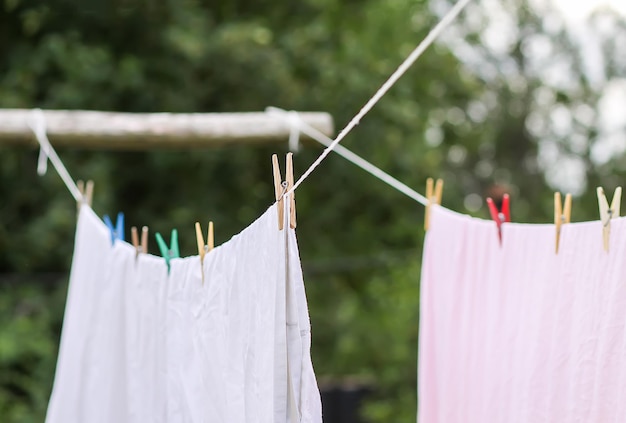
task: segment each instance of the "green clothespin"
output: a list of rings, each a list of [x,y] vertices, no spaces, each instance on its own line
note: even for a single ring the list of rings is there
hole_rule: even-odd
[[[159,247],[161,253],[166,262],[169,272],[170,268],[170,260],[174,258],[180,258],[178,239],[177,230],[172,228],[171,237],[171,247],[168,247],[160,233],[155,233],[157,243]]]

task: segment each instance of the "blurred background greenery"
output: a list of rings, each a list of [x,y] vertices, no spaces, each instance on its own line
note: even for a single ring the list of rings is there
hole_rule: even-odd
[[[338,128],[343,126],[451,5],[444,0],[175,0],[1,0],[0,5],[0,107],[104,110],[138,112],[213,112],[260,111],[270,105],[302,111],[315,110],[331,112]],[[574,192],[573,221],[598,218],[593,186],[602,185],[611,193],[626,174],[623,107],[626,101],[626,56],[617,49],[626,44],[625,16],[605,6],[595,10],[561,1],[477,0],[345,140],[344,144],[421,192],[428,176],[445,178],[444,206],[487,218],[483,197],[498,185],[511,192],[513,221],[551,222],[554,189]],[[363,422],[412,422],[416,412],[417,354],[420,255],[423,238],[423,207],[333,155],[298,190],[298,235],[313,329],[313,361],[322,387],[366,385],[369,393],[360,410]],[[53,170],[41,179],[36,172],[36,149],[0,146],[0,420],[7,423],[43,421],[53,378],[73,245],[76,205]],[[127,225],[149,225],[151,233],[178,228],[183,255],[194,254],[193,222],[216,221],[216,243],[224,242],[249,224],[273,202],[270,154],[286,152],[286,143],[271,147],[236,146],[209,150],[116,152],[63,148],[58,151],[74,178],[95,180],[94,210],[101,215],[125,211]],[[297,177],[322,150],[309,143],[294,157]]]

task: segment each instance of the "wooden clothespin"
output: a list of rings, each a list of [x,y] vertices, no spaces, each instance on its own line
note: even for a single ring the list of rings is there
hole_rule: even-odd
[[[124,241],[124,213],[119,212],[117,216],[116,226],[113,226],[112,222],[109,216],[107,215],[104,216],[104,222],[109,229],[111,233],[112,244],[114,244],[115,240],[118,239],[121,241]]]
[[[610,208],[602,187],[597,187],[597,193],[599,206],[600,218],[603,229],[603,242],[604,250],[608,252],[609,248],[610,224],[610,220],[620,216],[620,211],[622,187],[616,187]]]
[[[278,210],[279,230],[282,230],[284,225],[284,202],[283,197],[285,192],[289,191],[294,184],[293,169],[293,153],[289,152],[286,157],[286,171],[285,182],[282,181],[277,154],[272,154],[272,160],[275,194]],[[290,200],[289,211],[290,215],[289,220],[291,228],[296,228],[295,192],[290,193]]]
[[[494,201],[490,196],[486,200],[488,205],[491,217],[495,221],[497,225],[499,239],[501,244],[502,238],[502,233],[501,229],[502,223],[511,221],[510,214],[510,202],[509,195],[505,193],[502,197],[502,203],[501,210],[498,210]]]
[[[88,180],[86,184],[81,180],[77,180],[77,186],[83,198],[85,204],[91,207],[92,203],[94,184],[93,180]],[[82,203],[80,200],[77,204],[77,208],[80,212],[80,210]]]
[[[425,216],[424,229],[427,230],[429,229],[430,214],[430,207],[432,204],[436,204],[440,205],[442,200],[443,180],[438,178],[435,186],[433,178],[428,178],[426,185],[426,197],[428,201],[425,212]]]
[[[172,229],[170,243],[171,241],[171,247],[168,247],[160,233],[156,233],[155,236],[162,256],[165,260],[169,271],[170,267],[170,263],[171,259],[180,258],[177,229]]]
[[[148,233],[149,231],[147,226],[142,226],[141,244],[139,244],[139,240],[137,227],[133,226],[131,229],[131,233],[132,243],[136,250],[137,254],[142,253],[147,254],[148,250]]]
[[[208,225],[207,243],[205,244],[201,229],[200,223],[198,222],[195,223],[195,227],[197,240],[198,252],[200,258],[201,270],[203,269],[203,261],[206,254],[211,251],[214,247],[214,226],[211,220]],[[204,282],[204,273],[202,270],[202,282]]]
[[[556,231],[556,244],[555,251],[558,255],[561,230],[562,224],[570,223],[571,211],[572,197],[570,193],[566,193],[564,205],[562,205],[560,192],[554,192],[554,220]]]

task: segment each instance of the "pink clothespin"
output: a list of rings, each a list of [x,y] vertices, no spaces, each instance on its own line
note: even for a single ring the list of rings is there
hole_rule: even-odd
[[[487,198],[487,202],[492,219],[496,222],[498,231],[499,240],[502,241],[501,225],[505,222],[511,222],[510,213],[510,202],[508,194],[504,194],[502,198],[502,204],[501,209],[499,212],[492,198]]]

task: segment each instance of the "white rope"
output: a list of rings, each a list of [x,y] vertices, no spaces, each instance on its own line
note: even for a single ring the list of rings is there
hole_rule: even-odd
[[[33,132],[40,146],[40,151],[37,171],[40,176],[46,175],[47,167],[47,159],[49,159],[65,184],[66,186],[77,202],[83,202],[83,196],[62,162],[49,142],[46,132],[46,124],[45,117],[41,109],[34,109],[32,112],[33,118],[29,125]]]
[[[333,151],[357,166],[423,205],[427,205],[428,201],[426,197],[420,194],[408,186],[382,170],[341,145],[335,145]],[[298,121],[290,120],[290,124],[297,124],[300,131],[325,146],[330,146],[333,140],[322,133],[302,120],[298,118]],[[283,118],[287,116],[292,117],[287,113],[295,113],[273,107],[269,107],[265,110],[271,114],[279,115]]]
[[[440,34],[456,17],[469,2],[471,0],[459,0],[443,18],[429,33],[371,98],[338,135],[334,141],[328,146],[316,160],[295,183],[293,187],[288,192],[288,194],[294,191],[344,138],[348,134],[385,94],[435,40]]]
[[[289,151],[296,153],[300,150],[299,133],[300,135],[299,124],[300,118],[297,112],[292,111],[287,113],[287,120],[289,123],[290,128],[289,143]]]

